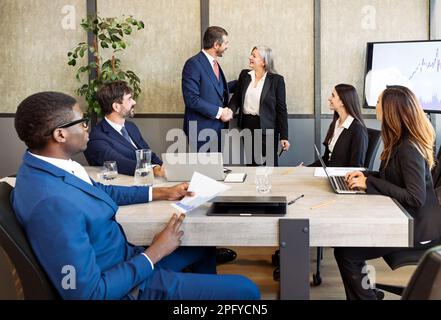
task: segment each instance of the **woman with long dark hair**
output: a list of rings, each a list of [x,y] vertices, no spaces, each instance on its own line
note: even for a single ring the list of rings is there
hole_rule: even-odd
[[[325,164],[330,167],[363,167],[365,162],[366,153],[368,145],[368,135],[367,130],[361,115],[359,100],[356,90],[352,85],[344,84],[337,84],[334,88],[328,100],[330,109],[334,111],[334,115],[323,143],[325,147],[325,152],[322,158]],[[320,162],[317,161],[309,166],[320,166]]]
[[[431,174],[431,170],[434,165],[434,147],[435,135],[434,130],[413,93],[408,88],[400,86],[390,86],[380,96],[376,106],[377,119],[382,122],[381,135],[384,146],[380,159],[382,160],[379,172],[362,172],[358,171],[347,174],[346,179],[351,189],[358,188],[365,191],[369,194],[379,194],[391,197],[398,201],[414,219],[414,247],[430,247],[433,240],[437,240],[441,235],[441,212],[435,194]],[[396,251],[406,250],[402,248],[335,248],[334,253],[342,278],[346,293],[347,299],[376,299],[375,291],[362,280],[366,275],[361,272],[366,265],[365,260],[378,258]]]

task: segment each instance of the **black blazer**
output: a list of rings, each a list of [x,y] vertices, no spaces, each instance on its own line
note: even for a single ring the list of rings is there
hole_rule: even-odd
[[[368,145],[368,137],[367,128],[361,123],[358,120],[354,119],[349,128],[343,130],[335,145],[330,160],[329,155],[330,151],[327,142],[322,144],[325,146],[325,152],[322,158],[327,167],[364,167]],[[315,167],[321,167],[319,160],[308,166]]]
[[[391,157],[387,166],[383,160],[379,172],[370,172],[366,173],[367,179],[367,193],[374,194],[380,194],[392,197],[400,203],[414,219],[414,238],[415,244],[425,241],[438,239],[441,235],[441,209],[438,204],[433,185],[431,172],[425,160],[421,154],[411,142],[405,138],[392,152]]]
[[[284,79],[281,75],[271,73],[267,73],[260,100],[259,113],[262,130],[270,129],[274,129],[276,133],[280,134],[280,140],[288,140],[288,119],[286,101],[286,95]],[[242,129],[243,106],[246,92],[251,82],[251,76],[247,73],[251,70],[245,69],[241,71],[236,87],[235,91],[230,101],[229,106],[235,113],[239,109],[239,117],[238,124]]]

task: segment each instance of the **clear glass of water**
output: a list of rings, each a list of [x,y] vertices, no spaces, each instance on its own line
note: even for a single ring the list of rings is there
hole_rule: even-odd
[[[152,186],[154,182],[154,177],[153,168],[151,164],[151,149],[140,149],[136,151],[137,162],[134,175],[134,184],[144,186]]]
[[[102,174],[102,178],[105,180],[112,180],[116,178],[118,174],[117,164],[116,161],[105,161],[103,165]]]
[[[256,169],[255,179],[256,187],[257,192],[262,193],[266,193],[270,192],[271,188],[271,170],[268,168],[264,167],[260,167]]]

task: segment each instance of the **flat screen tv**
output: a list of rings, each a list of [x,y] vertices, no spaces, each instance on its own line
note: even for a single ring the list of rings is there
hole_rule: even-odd
[[[370,108],[375,108],[379,94],[389,85],[402,85],[411,89],[416,95],[423,109],[428,113],[441,113],[441,40],[435,40],[433,41],[380,42],[372,42],[367,44],[366,68],[364,86],[365,107]]]

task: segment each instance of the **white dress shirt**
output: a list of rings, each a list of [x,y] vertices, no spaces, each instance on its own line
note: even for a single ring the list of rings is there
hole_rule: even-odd
[[[256,78],[255,71],[251,70],[248,74],[250,75],[252,80],[248,87],[245,95],[244,104],[244,108],[243,110],[244,114],[253,115],[259,115],[260,104],[260,100],[264,84],[266,77],[267,71],[263,76],[256,84]]]
[[[208,59],[213,71],[213,73],[215,73],[214,68],[213,61],[214,63],[215,58],[214,58],[204,50],[202,50],[202,51]],[[222,115],[223,107],[219,107],[218,112],[216,116],[216,119],[220,119],[221,115]]]
[[[31,155],[39,159],[49,163],[69,173],[74,175],[80,179],[91,185],[93,185],[90,178],[87,173],[83,166],[77,162],[70,159],[67,160],[43,156],[34,154],[28,151]],[[140,253],[145,256],[151,265],[152,269],[154,269],[154,265],[150,259],[145,253]],[[148,201],[151,201],[152,197],[152,188],[149,188],[149,197]]]
[[[121,130],[123,126],[123,125],[118,124],[113,122],[106,117],[103,118],[108,122],[109,126],[110,125],[122,136]],[[130,137],[131,136],[129,136],[131,144],[137,149],[138,148]]]
[[[344,122],[341,124],[339,119],[336,120],[333,136],[328,146],[329,151],[330,151],[328,161],[329,159],[330,161],[333,150],[338,139],[342,133],[344,129],[348,129],[354,120],[354,118],[350,115],[348,115]]]
[[[28,151],[31,155],[39,159],[49,163],[69,173],[74,175],[78,178],[91,185],[93,185],[90,178],[82,165],[70,159],[67,160],[63,159],[48,157],[34,154]]]

